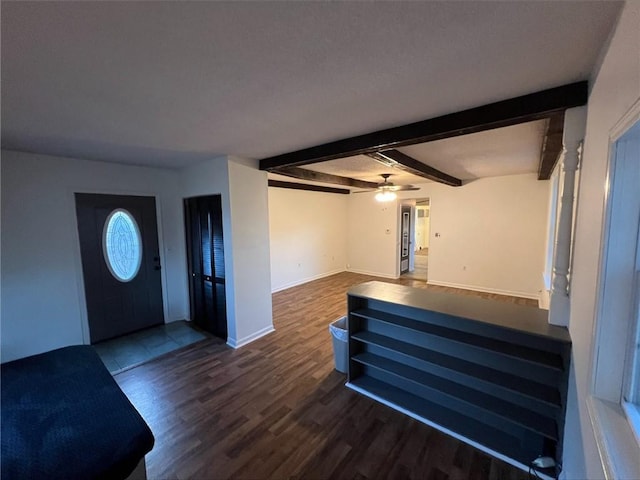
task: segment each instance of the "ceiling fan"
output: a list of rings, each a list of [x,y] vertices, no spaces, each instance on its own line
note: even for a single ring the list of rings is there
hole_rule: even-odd
[[[375,189],[376,192],[375,199],[381,202],[396,200],[397,196],[395,192],[400,191],[411,191],[420,190],[419,188],[412,185],[396,185],[393,183],[388,181],[389,177],[393,175],[387,173],[379,175],[383,178],[383,182],[379,183],[377,189]],[[364,193],[368,191],[366,189],[365,191],[355,192],[353,193]]]

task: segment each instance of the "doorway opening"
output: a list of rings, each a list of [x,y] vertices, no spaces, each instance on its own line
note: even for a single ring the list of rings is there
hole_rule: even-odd
[[[187,257],[189,272],[190,317],[197,326],[217,337],[227,340],[227,327],[224,250],[222,216],[222,204],[221,195],[212,195],[184,199],[185,217],[185,226],[187,245]]]
[[[430,198],[412,200],[410,206],[402,205],[402,213],[405,209],[410,208],[409,220],[410,220],[408,231],[409,236],[408,267],[407,271],[401,271],[401,277],[416,280],[420,280],[426,282],[428,278],[428,265],[430,226]],[[404,228],[402,232],[404,243]],[[403,222],[406,217],[403,216]]]

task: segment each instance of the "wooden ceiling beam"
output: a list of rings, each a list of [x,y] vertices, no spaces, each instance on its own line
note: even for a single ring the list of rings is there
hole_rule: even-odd
[[[320,192],[326,193],[341,194],[350,194],[350,190],[338,188],[315,185],[306,184],[274,180],[269,179],[268,182],[268,186],[271,187],[291,189]]]
[[[570,108],[585,105],[588,98],[588,81],[582,81],[454,113],[393,128],[378,131],[284,154],[274,156],[260,160],[260,169],[270,171],[284,167],[301,166],[341,158],[380,151],[447,138],[544,119]]]
[[[287,168],[280,168],[270,171],[273,173],[303,180],[334,184],[359,188],[367,189],[378,188],[378,183],[365,181],[326,173],[318,172],[297,167],[289,167]]]
[[[451,186],[457,187],[462,185],[462,181],[458,178],[454,177],[421,162],[397,150],[393,149],[382,152],[378,152],[367,154],[373,159],[384,165],[404,171],[433,181]]]
[[[550,117],[548,123],[542,146],[541,155],[538,171],[538,180],[549,180],[562,151],[563,147],[564,111]]]

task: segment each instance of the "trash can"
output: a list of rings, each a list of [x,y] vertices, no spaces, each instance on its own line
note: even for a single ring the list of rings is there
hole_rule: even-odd
[[[336,320],[329,325],[329,329],[332,335],[335,369],[342,373],[347,373],[348,365],[348,342],[347,317],[345,316]]]

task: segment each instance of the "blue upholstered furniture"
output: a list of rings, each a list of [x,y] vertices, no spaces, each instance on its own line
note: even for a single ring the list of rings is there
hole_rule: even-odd
[[[91,346],[72,346],[6,363],[1,366],[0,451],[0,475],[3,480],[18,479],[57,479],[126,478],[153,447],[154,439],[152,432],[104,366]]]

